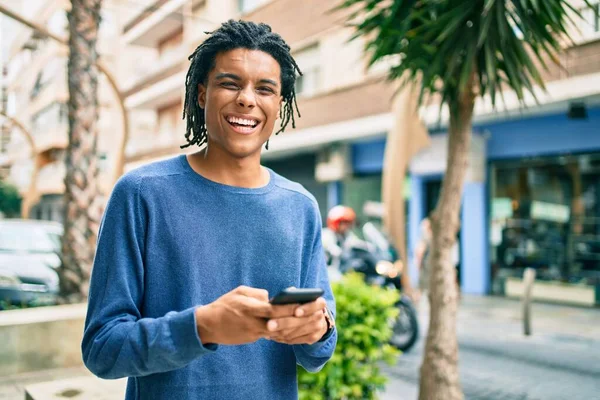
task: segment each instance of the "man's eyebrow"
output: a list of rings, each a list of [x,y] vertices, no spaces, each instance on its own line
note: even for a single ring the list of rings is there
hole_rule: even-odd
[[[214,78],[217,79],[223,79],[228,78],[234,80],[239,81],[243,80],[239,76],[231,73],[220,73]]]
[[[276,87],[278,86],[278,82],[275,81],[270,79],[262,79],[258,82],[261,83],[263,83],[270,84]]]
[[[231,73],[220,73],[216,75],[215,79],[219,80],[222,79],[231,79],[237,81],[241,81],[242,79],[241,77],[235,74]],[[278,87],[278,82],[274,80],[270,79],[262,78],[264,79],[259,80],[259,83],[272,85],[276,87]]]

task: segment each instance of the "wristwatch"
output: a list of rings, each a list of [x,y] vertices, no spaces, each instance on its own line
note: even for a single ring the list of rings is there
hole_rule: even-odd
[[[323,341],[327,339],[332,333],[335,327],[335,319],[332,313],[327,306],[324,310],[324,314],[327,325],[327,330],[326,332],[320,340],[321,341]]]

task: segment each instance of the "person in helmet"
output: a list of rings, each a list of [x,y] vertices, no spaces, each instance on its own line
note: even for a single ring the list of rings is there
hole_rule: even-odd
[[[356,222],[356,213],[351,207],[340,205],[334,207],[328,212],[327,219],[327,229],[324,229],[322,236],[323,244],[327,257],[328,264],[339,267],[340,257],[342,256],[343,250],[355,237],[352,232]]]
[[[329,212],[327,218],[327,224],[328,228],[332,230],[337,235],[343,238],[350,232],[354,225],[356,221],[356,214],[352,208],[343,205],[339,205],[332,208]]]

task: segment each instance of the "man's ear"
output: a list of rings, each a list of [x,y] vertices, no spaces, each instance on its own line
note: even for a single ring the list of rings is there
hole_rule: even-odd
[[[198,104],[200,108],[205,109],[206,101],[206,87],[202,84],[198,84]]]

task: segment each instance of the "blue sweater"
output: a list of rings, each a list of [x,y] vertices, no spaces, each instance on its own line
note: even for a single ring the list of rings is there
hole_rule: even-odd
[[[315,199],[300,185],[289,181],[270,170],[270,182],[266,187],[251,189],[223,185],[204,178],[192,170],[184,155],[139,168],[123,176],[115,186],[102,221],[92,275],[82,348],[85,365],[97,376],[110,379],[129,376],[126,399],[225,399],[297,399],[296,363],[313,372],[320,370],[333,354],[337,339],[336,331],[322,341],[312,345],[286,345],[262,339],[254,343],[239,346],[203,345],[197,333],[194,310],[196,306],[207,304],[241,285],[266,289],[270,296],[289,286],[323,288],[329,308],[335,313],[335,304],[328,280],[321,241],[321,220]]]

